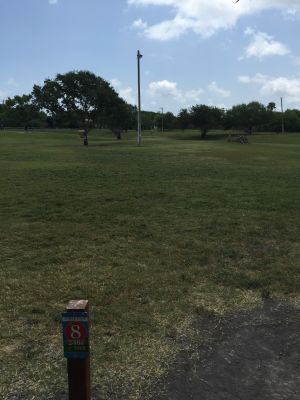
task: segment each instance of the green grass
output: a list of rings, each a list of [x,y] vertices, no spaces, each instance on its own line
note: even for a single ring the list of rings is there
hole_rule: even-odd
[[[272,296],[298,299],[300,286],[299,207],[300,135],[254,135],[249,146],[228,142],[220,135],[218,140],[198,141],[195,132],[170,132],[163,134],[144,134],[143,146],[137,148],[133,132],[120,142],[105,132],[92,134],[88,148],[83,147],[76,132],[44,132],[24,133],[0,131],[0,217],[1,223],[0,240],[1,322],[0,345],[0,398],[6,398],[15,393],[22,394],[30,399],[54,399],[57,393],[66,390],[66,368],[62,353],[61,313],[69,299],[89,299],[91,306],[92,387],[106,399],[146,399],[149,390],[168,367],[188,337],[193,335],[191,322],[197,314],[206,312],[221,313],[260,304],[262,294],[269,290]]]

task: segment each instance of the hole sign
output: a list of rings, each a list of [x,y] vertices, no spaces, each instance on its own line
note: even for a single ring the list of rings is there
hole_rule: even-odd
[[[86,328],[85,328],[84,324],[81,323],[77,321],[75,322],[69,322],[65,329],[65,333],[67,340],[84,340],[87,336]]]

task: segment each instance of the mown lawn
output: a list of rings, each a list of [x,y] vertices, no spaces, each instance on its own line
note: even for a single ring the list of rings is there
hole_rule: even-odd
[[[116,140],[108,133],[91,134],[89,147],[83,147],[76,132],[29,133],[0,131],[0,219],[1,223],[0,240],[0,323],[0,398],[7,399],[16,393],[27,399],[54,399],[67,390],[65,361],[62,354],[61,313],[69,299],[89,299],[91,308],[92,389],[106,399],[146,399],[152,387],[193,332],[191,323],[196,315],[207,312],[220,314],[241,308],[259,306],[264,296],[298,298],[300,289],[299,241],[300,193],[300,135],[254,135],[249,145],[229,143],[224,139],[203,141],[195,140],[196,132],[155,134],[144,134],[143,147],[137,148],[134,135],[129,133],[121,142]]]

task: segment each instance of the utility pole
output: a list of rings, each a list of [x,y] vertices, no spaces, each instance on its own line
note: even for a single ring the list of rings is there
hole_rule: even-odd
[[[138,145],[141,145],[141,102],[140,83],[140,59],[143,57],[139,50],[137,52],[137,58],[138,76],[138,137],[137,139]]]
[[[283,135],[285,132],[284,119],[283,104],[283,99],[281,96],[281,113],[282,131]]]
[[[162,121],[161,119],[161,130],[163,133],[164,129],[164,121],[163,116],[164,118],[163,110],[163,106],[161,109],[162,116],[161,117]]]

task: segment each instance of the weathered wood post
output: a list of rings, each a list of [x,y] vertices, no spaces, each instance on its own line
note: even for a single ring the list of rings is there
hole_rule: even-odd
[[[90,391],[90,362],[89,339],[89,305],[87,300],[73,300],[69,302],[63,315],[63,328],[64,350],[64,355],[67,359],[68,378],[69,390],[69,400],[90,400],[91,396]]]

